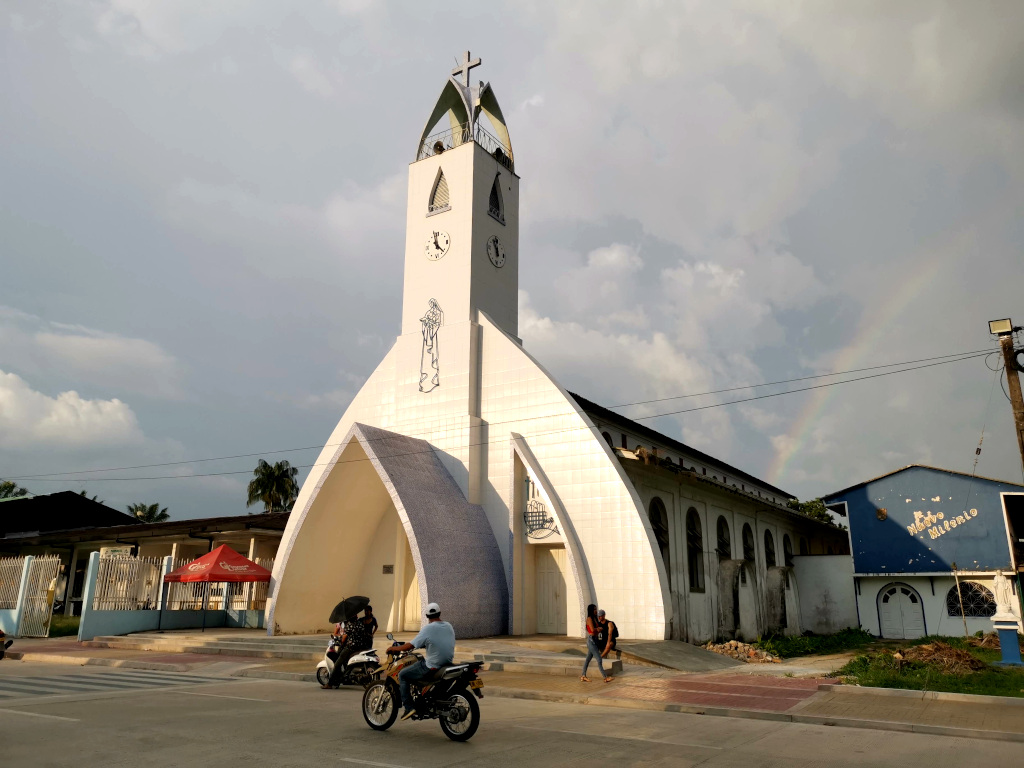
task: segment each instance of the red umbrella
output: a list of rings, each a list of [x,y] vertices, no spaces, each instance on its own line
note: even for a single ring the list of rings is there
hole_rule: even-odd
[[[238,553],[225,544],[205,555],[173,571],[164,577],[164,582],[270,582],[271,572]],[[206,604],[209,594],[207,589],[203,607],[203,629],[205,632]]]
[[[225,544],[205,555],[173,571],[164,577],[164,582],[268,582],[271,577],[271,572],[238,553]]]

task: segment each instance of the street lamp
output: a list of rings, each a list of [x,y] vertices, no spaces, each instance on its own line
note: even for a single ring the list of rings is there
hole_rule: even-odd
[[[990,334],[997,335],[1003,335],[1012,333],[1014,329],[1013,328],[1011,318],[989,321]]]

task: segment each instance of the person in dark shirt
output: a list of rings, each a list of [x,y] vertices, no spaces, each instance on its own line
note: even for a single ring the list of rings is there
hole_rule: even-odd
[[[367,605],[364,611],[364,616],[361,620],[368,629],[369,632],[371,645],[366,647],[372,647],[372,639],[378,628],[378,623],[373,614],[372,606]]]
[[[343,676],[345,667],[349,659],[357,653],[372,647],[372,625],[364,624],[364,619],[357,617],[343,623],[341,639],[342,645],[327,683],[322,688],[337,688]]]

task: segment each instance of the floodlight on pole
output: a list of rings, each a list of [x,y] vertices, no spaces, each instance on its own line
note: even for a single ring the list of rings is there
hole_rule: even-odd
[[[1008,318],[1004,319],[989,321],[990,334],[995,335],[1003,335],[1011,333],[1015,330],[1013,327],[1011,319]]]

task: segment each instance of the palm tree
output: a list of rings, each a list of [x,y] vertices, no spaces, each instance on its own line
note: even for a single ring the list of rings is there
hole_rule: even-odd
[[[0,481],[0,499],[13,498],[24,496],[30,493],[27,489],[21,487],[12,481]]]
[[[300,486],[295,479],[299,471],[286,460],[279,461],[272,465],[261,458],[253,473],[254,478],[248,485],[247,507],[262,502],[266,513],[289,510],[297,498]]]
[[[169,519],[169,515],[166,508],[160,509],[159,504],[154,504],[148,505],[144,503],[136,503],[128,506],[127,509],[128,513],[137,518],[144,523],[154,523],[163,522]]]

